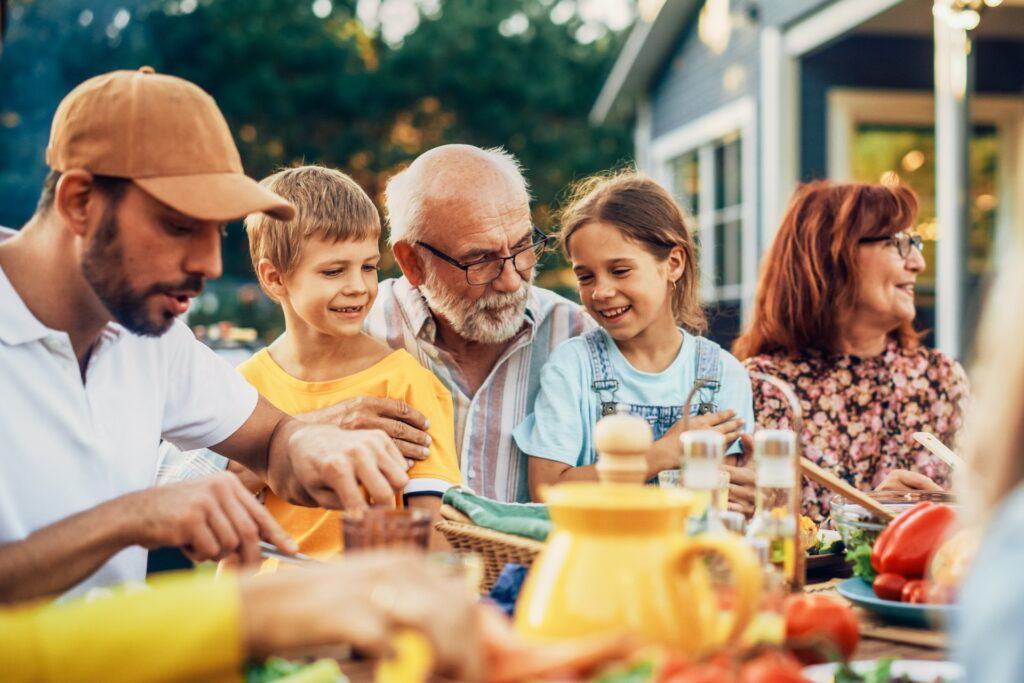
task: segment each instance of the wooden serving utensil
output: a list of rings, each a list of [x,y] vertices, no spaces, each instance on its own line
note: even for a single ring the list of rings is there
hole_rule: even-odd
[[[854,487],[830,472],[824,469],[805,457],[800,457],[799,462],[803,474],[813,481],[846,498],[857,503],[886,521],[893,519],[894,515],[876,500],[864,492]]]
[[[933,434],[929,432],[914,432],[913,438],[952,469],[955,470],[963,467],[965,463],[963,459],[953,451],[946,446]]]

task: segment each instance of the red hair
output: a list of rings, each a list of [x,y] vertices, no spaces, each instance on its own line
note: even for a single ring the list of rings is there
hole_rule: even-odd
[[[840,320],[853,308],[857,292],[856,271],[859,240],[864,237],[887,236],[906,230],[915,224],[918,210],[917,196],[908,187],[857,183],[839,184],[826,181],[815,181],[798,187],[792,198],[771,247],[764,258],[757,288],[752,320],[733,346],[732,353],[740,359],[780,351],[795,357],[809,349],[830,353],[837,350]],[[919,336],[908,321],[891,333],[904,347],[915,347]]]

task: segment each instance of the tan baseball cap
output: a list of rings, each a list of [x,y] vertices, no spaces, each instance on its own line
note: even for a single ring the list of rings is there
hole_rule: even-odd
[[[285,221],[294,217],[294,206],[244,174],[240,156],[225,119],[213,99],[199,87],[181,78],[156,73],[148,66],[135,71],[117,71],[97,76],[80,84],[62,100],[54,117],[45,160],[56,171],[83,169],[93,174],[129,179],[158,200],[191,218],[227,222],[259,211]]]

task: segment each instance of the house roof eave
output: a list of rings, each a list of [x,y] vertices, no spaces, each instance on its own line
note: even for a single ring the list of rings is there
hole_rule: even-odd
[[[593,124],[601,124],[607,121],[624,117],[630,110],[630,103],[648,87],[649,83],[670,53],[680,32],[696,8],[702,4],[701,0],[666,0],[652,21],[638,18],[601,89],[589,115]]]

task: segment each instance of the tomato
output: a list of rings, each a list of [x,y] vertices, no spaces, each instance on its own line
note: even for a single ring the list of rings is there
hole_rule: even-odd
[[[900,601],[903,588],[907,584],[907,579],[899,574],[891,573],[883,573],[878,575],[873,583],[873,589],[876,596],[884,600]]]
[[[731,683],[736,680],[729,663],[715,660],[696,665],[683,672],[676,674],[670,678],[663,679],[661,683]]]
[[[787,598],[785,606],[786,638],[798,658],[805,663],[818,663],[838,658],[849,659],[856,649],[859,642],[859,629],[857,619],[850,607],[834,599],[821,595],[794,595]]]
[[[797,660],[792,657],[779,652],[767,652],[744,664],[740,672],[739,683],[806,683],[806,679],[802,674],[801,666]]]
[[[693,668],[694,664],[690,658],[674,652],[667,653],[658,670],[658,680],[663,681],[675,680],[675,676],[680,676]]]
[[[927,602],[928,590],[928,586],[924,580],[918,579],[908,581],[903,588],[901,594],[901,601],[908,603],[915,603],[919,604]]]

